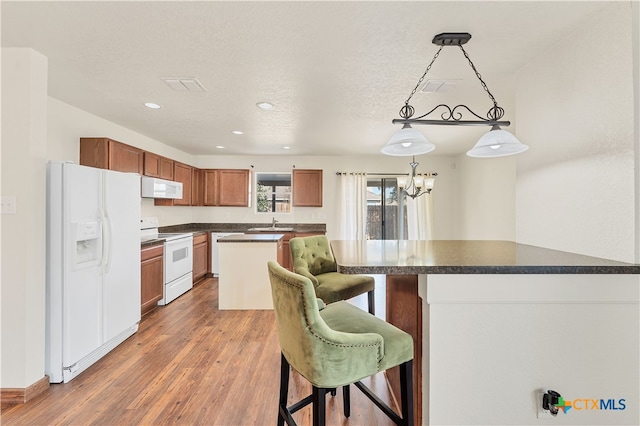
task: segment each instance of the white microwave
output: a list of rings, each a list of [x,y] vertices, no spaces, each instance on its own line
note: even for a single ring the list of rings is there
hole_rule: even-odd
[[[141,180],[141,197],[146,198],[182,199],[183,194],[183,186],[181,182],[178,182],[143,176]]]

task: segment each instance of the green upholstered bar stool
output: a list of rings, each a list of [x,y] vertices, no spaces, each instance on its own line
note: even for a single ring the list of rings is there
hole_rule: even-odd
[[[390,324],[344,301],[340,301],[326,305],[316,297],[311,279],[287,270],[271,260],[268,266],[275,315],[282,354],[278,419],[278,425],[296,425],[291,415],[308,404],[313,404],[313,426],[325,424],[326,393],[343,387],[344,415],[350,417],[350,398],[349,385],[353,383],[387,415],[398,425],[414,425],[412,368],[413,364],[413,340],[411,336]],[[359,380],[395,366],[399,366],[401,387],[401,417]],[[287,408],[287,401],[290,366],[312,384],[312,394]]]
[[[375,282],[372,276],[343,274],[337,272],[337,265],[330,246],[328,238],[324,235],[304,237],[298,237],[290,239],[290,247],[293,263],[293,271],[310,279],[314,286],[317,297],[327,304],[342,300],[346,300],[364,293],[368,293],[368,309],[371,314],[375,314],[375,305],[374,296]]]

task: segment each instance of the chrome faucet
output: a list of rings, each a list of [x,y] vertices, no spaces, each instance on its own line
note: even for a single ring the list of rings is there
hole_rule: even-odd
[[[273,216],[272,218],[272,228],[275,229],[276,225],[278,223],[278,219],[277,221]]]

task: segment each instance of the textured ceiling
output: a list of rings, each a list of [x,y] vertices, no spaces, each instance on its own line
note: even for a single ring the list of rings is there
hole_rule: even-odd
[[[390,124],[438,48],[430,40],[440,32],[470,32],[473,38],[465,47],[493,94],[506,110],[506,119],[514,119],[513,107],[515,71],[547,48],[565,39],[579,23],[605,6],[606,2],[587,1],[481,2],[343,2],[327,1],[305,2],[187,2],[55,2],[1,1],[2,47],[31,47],[48,57],[50,96],[192,154],[246,154],[311,155],[376,154],[398,127]],[[484,115],[491,104],[460,51],[454,47],[445,48],[427,78],[459,80],[455,90],[446,94],[416,94],[413,103],[419,112],[439,103],[466,103]],[[434,154],[446,155],[467,151],[485,128],[419,127],[438,146]],[[168,88],[161,77],[196,77],[207,92],[178,92]],[[254,104],[266,100],[276,105],[272,111],[260,111]],[[142,104],[151,100],[163,108],[151,111]],[[244,135],[232,135],[232,130],[242,130]]]

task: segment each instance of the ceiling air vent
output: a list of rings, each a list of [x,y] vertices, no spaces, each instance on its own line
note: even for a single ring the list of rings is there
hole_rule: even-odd
[[[180,78],[170,77],[164,77],[160,78],[172,89],[178,91],[206,92],[206,90],[202,84],[195,78],[191,77]]]

